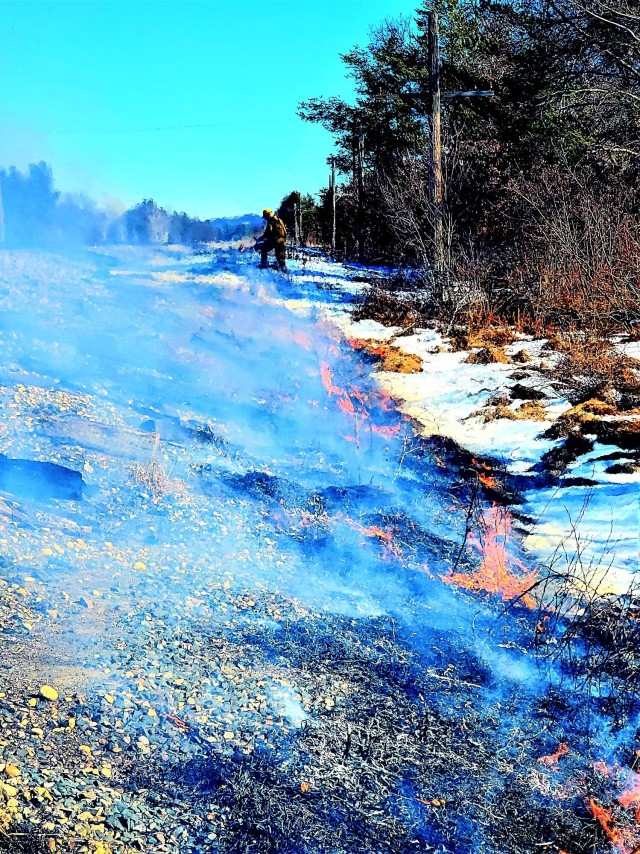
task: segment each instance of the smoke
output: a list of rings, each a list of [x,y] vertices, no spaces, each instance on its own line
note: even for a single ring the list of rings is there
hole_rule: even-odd
[[[413,441],[413,430],[371,380],[369,366],[328,327],[288,310],[273,285],[264,285],[235,253],[197,259],[177,252],[153,255],[154,250],[121,248],[117,260],[107,252],[64,264],[59,257],[33,253],[8,253],[4,260],[2,363],[30,373],[29,392],[13,400],[28,431],[17,426],[11,436],[10,456],[43,458],[79,472],[98,491],[76,511],[103,538],[161,567],[166,557],[182,553],[190,566],[225,566],[242,586],[272,583],[315,608],[356,619],[392,618],[412,633],[416,627],[459,632],[463,643],[477,606],[464,603],[438,579],[448,571],[464,536],[467,485],[436,463],[426,447]],[[186,578],[168,561],[167,570],[154,580],[169,601],[184,596]],[[459,568],[478,566],[482,558],[469,551]],[[462,511],[450,512],[454,496]]]
[[[34,249],[0,251],[0,482],[12,512],[1,512],[4,558],[18,585],[33,584],[43,613],[57,612],[47,646],[89,664],[103,701],[97,719],[108,728],[112,708],[123,722],[109,735],[118,746],[133,738],[162,742],[180,761],[213,742],[250,748],[237,734],[251,730],[261,740],[271,715],[284,720],[277,756],[284,769],[295,754],[294,732],[332,739],[337,765],[346,767],[349,750],[379,750],[379,768],[395,765],[374,815],[403,816],[452,791],[458,838],[479,841],[485,832],[460,795],[503,802],[510,785],[500,774],[503,761],[553,752],[556,728],[535,706],[546,685],[527,646],[534,614],[523,608],[502,619],[501,610],[441,582],[453,569],[474,579],[479,593],[492,561],[504,573],[523,558],[506,522],[485,506],[486,546],[467,532],[469,503],[476,494],[460,476],[453,449],[445,463],[373,381],[367,355],[353,350],[330,325],[319,321],[317,306],[345,298],[319,278],[296,271],[290,280],[254,270],[243,253],[221,251],[197,256],[176,247],[117,246],[68,257]],[[475,761],[477,751],[484,776],[480,782],[440,758]],[[324,791],[331,775],[318,768],[317,791]],[[442,763],[431,792],[432,765]]]
[[[152,199],[148,199],[128,210],[123,210],[122,204],[108,200],[102,208],[84,194],[64,194],[55,188],[51,167],[43,162],[28,165],[25,173],[13,167],[0,170],[0,245],[12,247],[41,247],[69,249],[108,243],[139,244],[171,243],[189,245],[218,240],[236,240],[254,234],[262,222],[256,215],[202,221],[183,213],[169,212],[158,206]]]

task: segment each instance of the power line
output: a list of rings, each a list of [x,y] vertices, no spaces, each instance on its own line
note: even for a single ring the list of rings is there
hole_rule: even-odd
[[[255,127],[255,120],[246,120],[235,122],[222,122],[167,126],[159,126],[143,128],[79,129],[54,129],[50,130],[38,129],[38,133],[52,135],[107,135],[140,134],[160,132],[168,132],[199,129],[210,129],[239,126]],[[2,136],[22,136],[26,131],[14,130],[2,130]],[[280,121],[265,122],[260,121],[261,128],[266,124],[270,126],[282,125]]]

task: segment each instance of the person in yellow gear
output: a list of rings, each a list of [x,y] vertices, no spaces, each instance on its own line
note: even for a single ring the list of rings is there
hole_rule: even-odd
[[[271,250],[275,250],[275,256],[279,267],[282,272],[287,272],[286,259],[286,237],[287,233],[285,223],[270,209],[266,207],[261,215],[267,222],[265,230],[256,244],[256,249],[260,249],[261,255],[260,268],[268,268],[268,254]]]

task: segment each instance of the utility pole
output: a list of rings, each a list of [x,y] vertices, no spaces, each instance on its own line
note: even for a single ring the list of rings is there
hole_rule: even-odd
[[[336,243],[336,193],[335,170],[335,156],[331,155],[329,159],[330,167],[331,165],[330,182],[332,216],[331,249],[331,258],[335,259]]]
[[[434,256],[434,274],[442,297],[442,276],[445,266],[445,256],[443,218],[443,188],[442,163],[440,71],[438,15],[432,10],[428,15],[429,75],[429,88],[431,99],[429,162],[430,186],[430,199],[432,208]]]
[[[428,15],[428,87],[427,92],[409,91],[394,93],[381,93],[375,96],[379,100],[397,99],[413,105],[420,115],[425,115],[425,100],[430,106],[429,124],[430,128],[429,151],[429,199],[431,208],[433,255],[433,271],[440,298],[444,299],[445,242],[444,238],[443,205],[442,141],[441,132],[441,99],[492,97],[495,93],[491,90],[480,90],[449,92],[441,92],[440,81],[439,29],[437,12],[431,11]]]
[[[357,224],[358,236],[358,257],[359,263],[363,264],[365,255],[364,248],[364,181],[363,177],[364,165],[364,134],[360,133],[358,136],[357,159],[358,206]]]
[[[4,243],[5,239],[5,233],[4,212],[2,196],[2,183],[0,179],[0,244]]]
[[[299,206],[298,202],[294,201],[294,239],[296,246],[299,246],[301,241],[300,240],[299,215]]]

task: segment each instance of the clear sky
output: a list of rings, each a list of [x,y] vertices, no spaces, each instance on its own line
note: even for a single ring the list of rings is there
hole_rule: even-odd
[[[292,188],[314,193],[327,181],[326,157],[331,153],[332,139],[322,128],[302,122],[296,115],[297,103],[310,97],[335,95],[351,98],[353,89],[338,54],[367,41],[369,27],[398,14],[411,15],[420,0],[249,0],[182,0],[178,3],[161,0],[92,0],[0,3],[0,167],[45,160],[52,165],[58,190],[84,192],[103,203],[113,199],[127,205],[152,196],[160,205],[202,217],[258,212],[265,206],[275,207]]]

